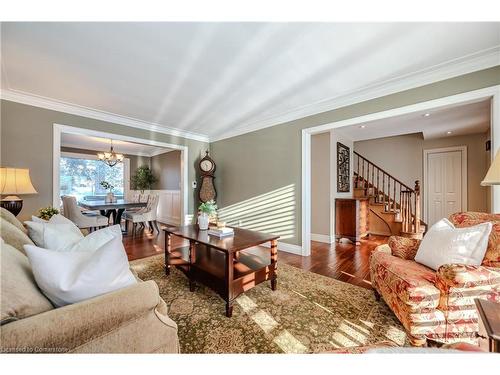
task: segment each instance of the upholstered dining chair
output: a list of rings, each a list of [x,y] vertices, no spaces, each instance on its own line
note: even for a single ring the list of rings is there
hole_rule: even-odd
[[[137,226],[139,224],[143,224],[145,227],[147,222],[151,231],[154,233],[153,224],[156,231],[160,232],[157,222],[157,212],[159,201],[159,194],[150,194],[147,202],[147,206],[139,210],[135,211],[125,211],[123,216],[126,221],[126,227],[128,232],[128,223],[132,222],[133,226],[132,230],[135,237]]]
[[[77,227],[81,229],[89,229],[89,231],[107,226],[109,222],[108,218],[99,214],[90,214],[92,215],[83,214],[78,205],[75,196],[62,196],[63,208],[63,213],[65,217],[74,222]]]

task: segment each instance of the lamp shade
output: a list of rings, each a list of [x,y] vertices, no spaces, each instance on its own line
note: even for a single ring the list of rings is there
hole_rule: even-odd
[[[482,186],[499,185],[500,185],[500,149],[496,154],[496,155],[485,177],[481,183]]]
[[[0,168],[0,194],[11,194],[15,195],[22,194],[36,194],[37,192],[33,186],[29,174],[29,169],[5,168]]]

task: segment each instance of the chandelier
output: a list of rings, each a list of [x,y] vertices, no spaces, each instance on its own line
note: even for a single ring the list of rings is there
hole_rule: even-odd
[[[113,142],[111,139],[111,145],[110,150],[109,152],[105,152],[97,153],[97,155],[98,159],[102,161],[111,167],[115,166],[118,162],[119,163],[123,162],[124,158],[124,154],[115,153],[113,149]]]

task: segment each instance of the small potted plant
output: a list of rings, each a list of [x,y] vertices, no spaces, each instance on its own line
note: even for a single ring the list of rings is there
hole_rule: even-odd
[[[104,189],[108,190],[105,200],[106,203],[111,203],[115,202],[115,198],[113,192],[114,186],[108,182],[106,181],[101,181],[100,184]]]
[[[51,217],[57,214],[59,214],[59,210],[51,206],[47,206],[49,207],[41,208],[39,211],[38,217],[42,219],[47,221],[50,220]]]
[[[198,219],[198,225],[200,230],[207,230],[209,226],[210,216],[211,216],[215,214],[217,210],[217,206],[213,200],[211,200],[204,203],[203,204],[202,202],[198,208],[199,212]]]

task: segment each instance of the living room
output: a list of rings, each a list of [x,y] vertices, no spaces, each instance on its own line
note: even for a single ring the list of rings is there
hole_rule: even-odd
[[[237,19],[215,22],[32,22],[44,19],[2,20],[1,154],[2,324],[0,328],[2,357],[10,353],[153,353],[169,361],[186,354],[217,354],[217,362],[234,353],[244,362],[249,354],[288,354],[312,363],[323,354],[335,364],[352,353],[446,354],[499,353],[500,274],[500,122],[500,22],[480,22],[241,22]],[[498,355],[490,354],[485,361],[498,365]]]

